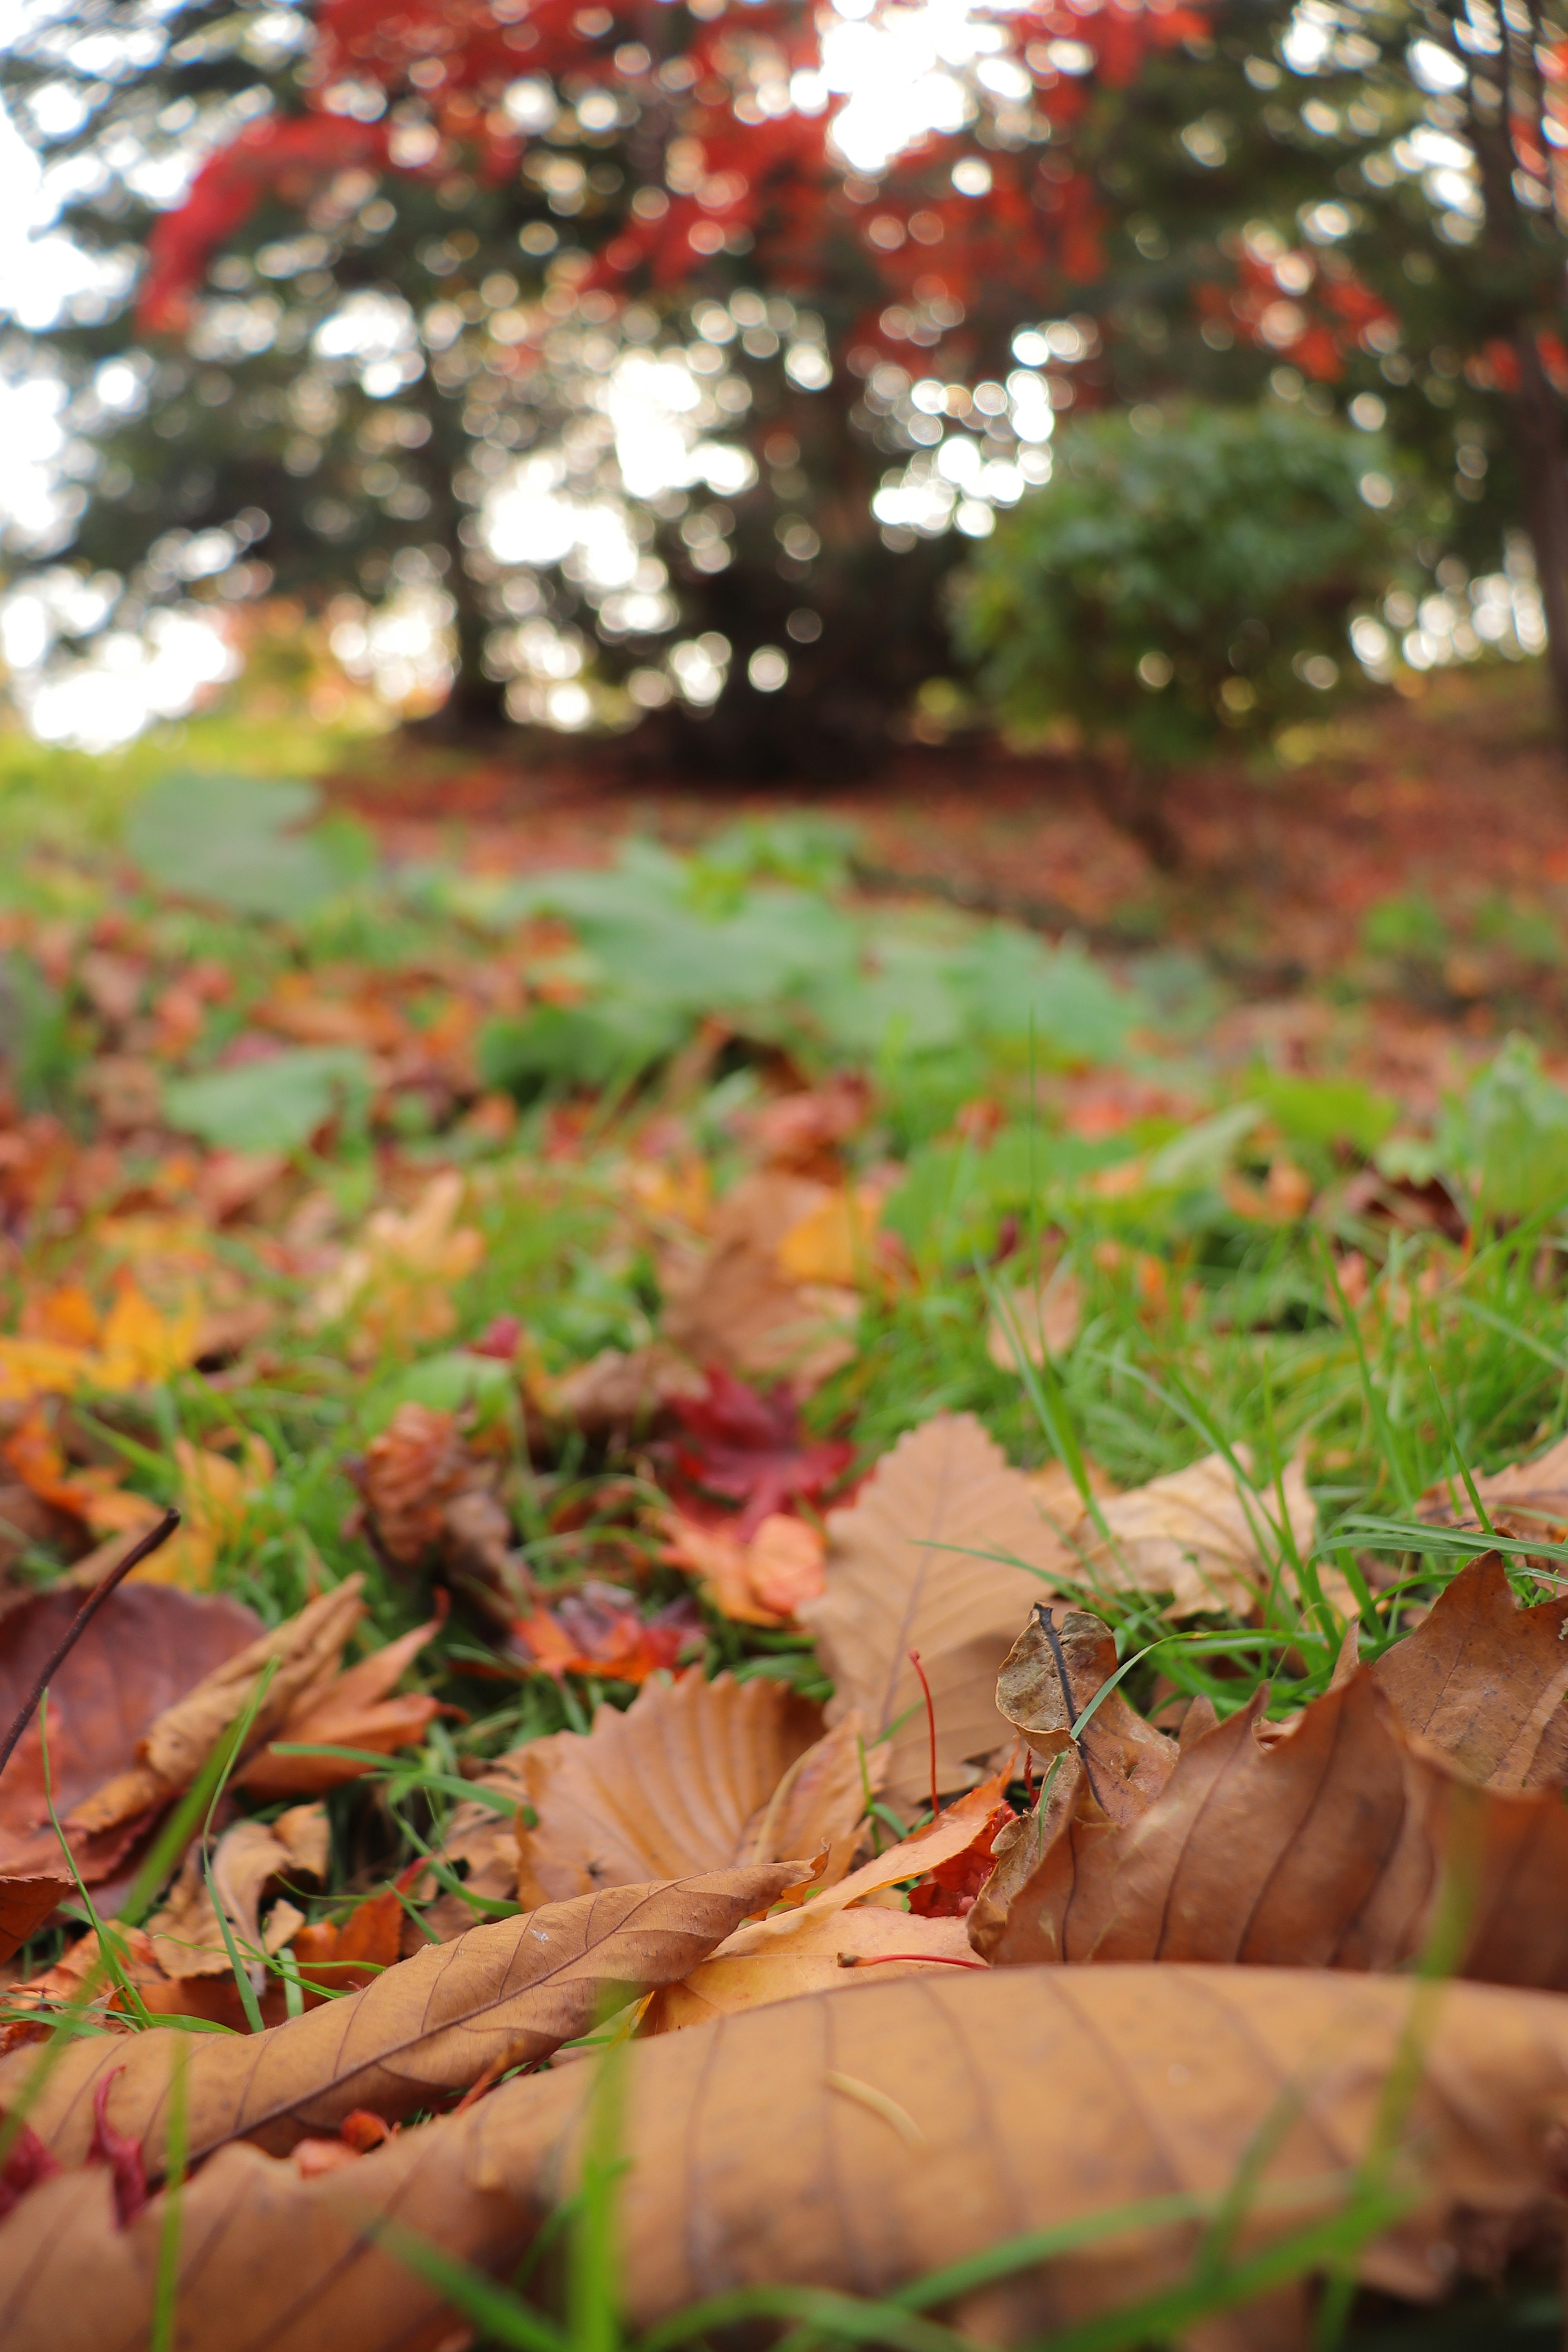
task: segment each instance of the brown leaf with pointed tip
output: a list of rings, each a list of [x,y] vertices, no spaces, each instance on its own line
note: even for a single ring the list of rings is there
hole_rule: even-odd
[[[1561,1542],[1568,1532],[1568,1436],[1563,1436],[1531,1461],[1510,1465],[1498,1472],[1475,1476],[1472,1484],[1495,1531],[1527,1541]],[[1416,1516],[1430,1524],[1480,1528],[1464,1482],[1456,1477],[1438,1481],[1422,1496]]]
[[[674,2032],[755,2007],[836,1987],[849,1968],[874,1967],[879,1977],[964,1964],[978,1966],[960,1916],[920,1917],[900,1909],[866,1906],[823,1908],[810,1903],[786,1915],[742,1927],[686,1978],[655,1992],[638,2032],[646,2036]]]
[[[0,1963],[10,1959],[41,1927],[54,1909],[75,1893],[74,1882],[65,1877],[41,1875],[0,1877]]]
[[[1185,2192],[1222,2207],[1246,2163],[1258,2166],[1229,2252],[1242,2261],[1339,2210],[1381,2126],[1383,2088],[1408,2032],[1414,1988],[1397,1979],[1173,1967],[1084,1971],[926,1969],[900,1982],[862,1981],[631,2045],[625,2063],[617,2282],[628,2328],[640,2331],[725,2290],[786,2282],[880,2297],[1021,2232],[1072,2226],[1124,2205]],[[545,2217],[575,2189],[595,2070],[580,2065],[505,2084],[468,2112],[407,2129],[355,2162],[310,2179],[251,2146],[226,2147],[183,2189],[174,2295],[183,2343],[235,2352],[428,2352],[454,2326],[437,2290],[403,2261],[383,2219],[495,2275],[510,2273]],[[1356,2259],[1364,2284],[1422,2302],[1531,2239],[1558,2189],[1554,2154],[1568,2110],[1568,2001],[1454,1984],[1432,2010],[1400,2138],[1411,2206]],[[41,2181],[0,2229],[0,2333],[9,2352],[124,2352],[147,2337],[167,2224],[162,2198],[117,2231],[107,2172],[92,2166]],[[1176,2224],[1128,2227],[956,2300],[946,2315],[982,2342],[1031,2341],[1190,2279],[1207,2226],[1203,2216]],[[1291,2341],[1281,2317],[1306,2318],[1305,2291],[1226,2338],[1257,2347]]]
[[[81,2162],[91,2136],[99,2081],[113,2074],[106,2109],[113,2127],[144,2143],[150,2177],[163,2165],[171,2067],[184,2052],[189,2154],[194,2164],[235,2137],[282,2153],[305,2136],[334,2130],[346,2114],[362,2107],[394,2122],[468,2086],[485,2072],[540,2059],[589,2030],[608,2000],[623,2000],[689,1972],[752,1912],[764,1908],[802,1874],[796,1863],[712,1872],[670,1884],[616,1888],[475,1929],[453,1944],[429,1948],[387,1969],[371,1986],[247,2040],[202,2036],[192,2044],[165,2029],[112,2043],[74,2042],[56,2065],[28,2115],[33,2128],[63,2163]],[[0,2063],[0,2110],[9,2105],[30,2061],[26,2052]]]
[[[1131,1590],[1172,1595],[1165,1613],[1172,1617],[1226,1612],[1247,1617],[1255,1612],[1274,1575],[1276,1559],[1283,1559],[1280,1579],[1289,1593],[1298,1583],[1282,1538],[1279,1494],[1271,1484],[1256,1490],[1243,1482],[1224,1455],[1217,1453],[1100,1504],[1109,1540],[1088,1511],[1080,1517],[1068,1538],[1083,1558],[1079,1578],[1108,1593]],[[1299,1456],[1282,1473],[1284,1505],[1298,1554],[1304,1560],[1311,1551],[1317,1517]],[[1343,1615],[1354,1614],[1355,1602],[1339,1572],[1320,1562],[1318,1573],[1324,1594]],[[1250,1455],[1239,1445],[1234,1454],[1244,1473],[1250,1471]]]
[[[1024,1474],[1015,1471],[973,1415],[939,1415],[906,1435],[880,1460],[851,1507],[829,1514],[826,1594],[799,1610],[800,1621],[816,1634],[825,1669],[837,1685],[826,1715],[830,1725],[856,1710],[866,1723],[868,1744],[890,1732],[887,1801],[905,1816],[930,1798],[929,1738],[922,1693],[908,1653],[917,1647],[931,1684],[936,1718],[939,1786],[943,1796],[972,1785],[1000,1738],[994,1695],[996,1675],[1035,1600],[1051,1594],[1055,1577],[1078,1580],[1080,1567],[1043,1517]]]
[[[422,1741],[441,1703],[421,1692],[393,1696],[394,1686],[442,1623],[438,1616],[374,1650],[322,1686],[305,1691],[278,1727],[273,1739],[252,1757],[237,1778],[237,1784],[263,1802],[291,1795],[312,1794],[359,1776],[366,1768],[347,1758],[289,1756],[276,1752],[280,1746],[334,1746],[392,1755],[398,1748]]]
[[[232,1600],[151,1586],[131,1586],[110,1594],[51,1680],[47,1725],[50,1779],[57,1811],[63,1820],[95,1791],[135,1764],[138,1741],[154,1718],[253,1640],[259,1628],[255,1614]],[[52,1874],[63,1865],[58,1839],[47,1820],[43,1768],[44,1720],[36,1715],[0,1778],[0,1871],[8,1875]],[[37,1595],[0,1619],[0,1723],[9,1723],[82,1602],[79,1591]],[[110,1822],[99,1836],[71,1835],[72,1853],[88,1884],[100,1884],[119,1864],[145,1825],[135,1810]]]
[[[1006,1658],[997,1680],[997,1708],[1041,1757],[1060,1756],[1072,1745],[1071,1729],[1117,1671],[1116,1643],[1109,1626],[1088,1612],[1037,1602],[1028,1623]],[[1079,1755],[1097,1799],[1111,1819],[1136,1819],[1163,1787],[1176,1763],[1177,1746],[1133,1710],[1117,1687],[1097,1704],[1077,1744]]]
[[[859,1311],[856,1291],[822,1283],[796,1283],[787,1277],[779,1261],[779,1244],[807,1218],[836,1200],[835,1189],[801,1176],[764,1170],[742,1179],[717,1205],[706,1244],[667,1247],[660,1258],[664,1338],[699,1366],[715,1366],[743,1377],[787,1378],[798,1392],[815,1387],[853,1358],[854,1347],[844,1328]]]
[[[528,1744],[517,1757],[518,1792],[538,1819],[532,1829],[518,1814],[517,1898],[528,1906],[610,1886],[826,1849],[843,1869],[866,1807],[854,1731],[830,1744],[822,1740],[820,1711],[781,1685],[759,1678],[738,1684],[726,1673],[710,1683],[694,1668],[669,1685],[649,1681],[626,1711],[601,1706],[589,1735],[562,1732]]]
[[[1523,1609],[1516,1603],[1501,1558],[1490,1554],[1471,1562],[1447,1585],[1418,1628],[1385,1651],[1371,1669],[1406,1727],[1441,1748],[1475,1780],[1498,1788],[1561,1787],[1568,1775],[1568,1597]]]
[[[1018,1832],[970,1917],[971,1942],[992,1963],[1202,1961],[1385,1971],[1405,1966],[1424,1948],[1447,1856],[1473,1887],[1458,1973],[1515,1985],[1568,1990],[1568,1811],[1554,1793],[1479,1790],[1440,1754],[1409,1739],[1370,1670],[1360,1668],[1281,1726],[1262,1720],[1267,1693],[1184,1748],[1163,1792],[1136,1822],[1115,1823],[1096,1801],[1074,1759],[1047,1819]]]

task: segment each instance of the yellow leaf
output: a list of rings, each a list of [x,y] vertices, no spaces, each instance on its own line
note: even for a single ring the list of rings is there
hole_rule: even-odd
[[[847,1287],[864,1286],[873,1272],[871,1251],[884,1198],[880,1188],[864,1184],[832,1193],[785,1232],[777,1245],[777,1263],[787,1278],[800,1284],[820,1283]]]

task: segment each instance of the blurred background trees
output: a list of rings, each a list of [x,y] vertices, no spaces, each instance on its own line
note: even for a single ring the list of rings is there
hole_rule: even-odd
[[[1299,5],[923,7],[709,0],[584,7],[566,0],[326,0],[315,9],[98,4],[34,16],[6,60],[7,101],[64,191],[70,232],[103,258],[102,285],[41,340],[67,383],[75,481],[55,543],[34,551],[36,631],[58,669],[163,615],[286,596],[326,619],[342,656],[455,731],[508,722],[586,734],[640,727],[650,753],[728,775],[837,773],[872,761],[953,666],[948,575],[1013,508],[1049,605],[1020,593],[1008,646],[988,643],[989,676],[1024,678],[1043,628],[1081,646],[1104,594],[1054,555],[1053,457],[1106,407],[1134,418],[1090,468],[1112,501],[1163,433],[1172,480],[1202,474],[1225,439],[1202,403],[1342,421],[1337,477],[1367,528],[1358,560],[1323,576],[1308,646],[1285,634],[1181,697],[1150,682],[1194,661],[1170,604],[1140,606],[1135,737],[1203,704],[1205,728],[1258,725],[1257,672],[1323,698],[1357,676],[1552,639],[1568,709],[1563,457],[1562,42],[1538,15],[1299,0]],[[1543,621],[1521,530],[1541,559]],[[1377,578],[1363,551],[1400,541]]]

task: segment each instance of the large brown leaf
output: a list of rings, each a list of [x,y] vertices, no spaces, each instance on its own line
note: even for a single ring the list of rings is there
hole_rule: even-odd
[[[1473,1880],[1459,1972],[1514,1985],[1568,1989],[1568,1812],[1555,1793],[1479,1790],[1442,1757],[1410,1741],[1369,1669],[1358,1669],[1282,1727],[1263,1722],[1264,1690],[1244,1710],[1186,1742],[1162,1794],[1133,1822],[1112,1822],[1095,1799],[1077,1757],[1068,1759],[1044,1814],[998,1839],[998,1867],[970,1916],[971,1940],[992,1962],[1184,1960],[1384,1970],[1406,1966],[1424,1948],[1447,1855]]]
[[[1099,1505],[1104,1528],[1086,1511],[1069,1537],[1083,1559],[1078,1576],[1107,1595],[1128,1590],[1171,1595],[1166,1612],[1173,1617],[1227,1611],[1246,1618],[1254,1612],[1278,1573],[1288,1597],[1304,1601],[1284,1538],[1287,1522],[1300,1559],[1310,1556],[1315,1528],[1315,1512],[1299,1458],[1288,1465],[1280,1482],[1284,1499],[1268,1485],[1256,1490],[1242,1480],[1224,1455],[1215,1454]],[[1339,1573],[1320,1563],[1320,1586],[1343,1615],[1353,1613],[1354,1601]],[[1237,1447],[1235,1458],[1244,1471],[1251,1471],[1247,1450]]]
[[[177,2053],[185,2056],[189,2147],[194,2162],[234,2137],[281,2152],[362,2107],[395,2122],[469,2085],[483,2074],[542,2057],[589,2029],[608,2000],[626,1999],[688,1973],[752,1911],[763,1909],[802,1875],[798,1865],[773,1864],[661,1885],[612,1890],[475,1929],[455,1943],[430,1948],[388,1969],[367,1988],[252,2038],[197,2037],[158,2029],[124,2041],[74,2042],[51,2073],[28,2120],[61,2162],[81,2162],[93,2134],[95,2089],[111,2076],[107,2112],[113,2127],[143,2143],[150,2175],[157,2177],[164,2157],[170,2073]],[[11,2102],[32,2061],[26,2051],[0,2061],[0,2110]]]
[[[1001,1735],[994,1697],[996,1675],[1032,1602],[1052,1591],[1055,1577],[1078,1578],[1079,1565],[1046,1520],[1024,1474],[1014,1470],[973,1415],[938,1416],[907,1435],[881,1460],[851,1507],[830,1514],[826,1592],[798,1613],[817,1636],[823,1661],[837,1687],[826,1715],[831,1725],[858,1711],[868,1742],[891,1732],[886,1795],[906,1815],[930,1796],[929,1743],[921,1690],[908,1654],[917,1647],[931,1685],[937,1729],[939,1785],[943,1795],[972,1785]]]
[[[47,1718],[48,1761],[55,1806],[62,1820],[106,1783],[134,1765],[139,1741],[155,1717],[257,1637],[260,1626],[252,1612],[228,1598],[196,1596],[168,1588],[135,1584],[110,1594],[51,1680]],[[44,1724],[35,1716],[0,1780],[0,1871],[6,1874],[53,1874],[63,1866],[58,1842],[47,1821],[43,1769]],[[82,1602],[79,1591],[37,1595],[0,1620],[0,1724],[9,1723]],[[84,1876],[96,1885],[114,1868],[138,1832],[135,1814],[96,1839],[73,1835],[72,1848]]]
[[[1176,1968],[927,1973],[918,1981],[858,1984],[634,2045],[627,2055],[620,2277],[630,2325],[654,2325],[703,2295],[756,2284],[794,2281],[878,2296],[1010,2237],[1180,2192],[1221,2200],[1250,2156],[1259,2174],[1234,2247],[1244,2256],[1325,2210],[1377,2129],[1381,2093],[1419,1992],[1396,1979]],[[451,2332],[437,2293],[405,2265],[374,2226],[383,2218],[494,2273],[511,2269],[548,2210],[572,2190],[593,2070],[577,2066],[506,2084],[467,2113],[407,2130],[376,2152],[313,2180],[251,2147],[225,2147],[184,2190],[178,2241],[180,2341],[241,2352],[416,2352]],[[1568,2001],[1457,1985],[1442,1993],[1420,2044],[1425,2064],[1403,2131],[1417,2199],[1407,2216],[1363,2252],[1361,2276],[1381,2288],[1425,2301],[1536,2227],[1557,2185],[1552,2149],[1568,2110]],[[146,2338],[164,2219],[162,2199],[116,2231],[109,2174],[96,2165],[41,2182],[0,2227],[0,2334],[9,2352],[133,2352]],[[952,2315],[990,2342],[1027,2341],[1190,2275],[1202,2222],[1125,2231],[960,2301]],[[1243,2319],[1229,2343],[1274,2347],[1288,2340],[1277,2303],[1258,2334]]]
[[[1500,1788],[1561,1786],[1568,1776],[1568,1597],[1524,1609],[1516,1604],[1502,1560],[1492,1553],[1472,1562],[1444,1590],[1421,1626],[1384,1654],[1372,1669],[1406,1728],[1443,1749],[1474,1780]]]
[[[822,1738],[820,1711],[780,1685],[758,1678],[739,1685],[726,1674],[709,1683],[694,1669],[671,1685],[648,1682],[626,1711],[602,1706],[588,1736],[563,1732],[527,1745],[516,1758],[516,1790],[537,1817],[531,1829],[519,1814],[516,1893],[525,1906],[563,1899],[589,1890],[827,1850],[830,1870],[842,1874],[866,1807],[856,1725]]]

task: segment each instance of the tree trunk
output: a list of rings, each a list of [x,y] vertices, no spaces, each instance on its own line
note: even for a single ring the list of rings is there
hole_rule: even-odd
[[[1520,374],[1517,405],[1526,490],[1528,524],[1534,551],[1547,636],[1547,658],[1563,751],[1568,759],[1568,475],[1555,400],[1532,331],[1526,325],[1514,340]]]

